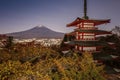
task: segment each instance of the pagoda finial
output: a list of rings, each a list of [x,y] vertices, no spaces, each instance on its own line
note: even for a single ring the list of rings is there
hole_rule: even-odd
[[[87,0],[84,0],[84,17],[82,18],[86,19],[90,18],[87,16]]]

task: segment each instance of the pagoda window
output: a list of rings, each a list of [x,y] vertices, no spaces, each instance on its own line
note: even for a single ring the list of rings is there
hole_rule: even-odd
[[[75,25],[78,27],[79,27],[79,24]]]
[[[80,33],[76,32],[76,37],[77,41],[79,38],[79,34]]]
[[[76,49],[79,47],[76,45],[75,48]]]
[[[82,25],[81,24],[77,24],[77,27],[80,28],[81,28]]]
[[[79,33],[79,38],[82,39],[83,39],[83,33]]]
[[[77,34],[76,37],[77,41],[79,38],[79,36]]]
[[[84,38],[82,37],[84,36],[80,36],[80,39]]]
[[[76,36],[77,35],[80,33],[76,32]]]
[[[79,46],[79,50],[82,50],[81,46],[80,48]]]
[[[82,27],[83,29],[83,23],[79,23],[81,29]]]
[[[79,46],[77,44],[75,47],[76,50],[79,50]]]

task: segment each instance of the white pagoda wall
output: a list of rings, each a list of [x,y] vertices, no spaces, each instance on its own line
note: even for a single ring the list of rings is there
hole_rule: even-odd
[[[83,27],[86,28],[86,27],[93,28],[94,26],[94,24],[92,23],[83,23]]]
[[[76,45],[75,48],[76,50],[85,51],[96,51],[97,50],[96,47],[85,47]]]
[[[83,51],[96,51],[96,47],[83,47]]]
[[[83,41],[86,40],[84,41],[89,40],[95,40],[95,33],[85,33],[83,32],[79,33],[81,32],[76,32],[76,40],[80,41],[83,40]],[[88,30],[95,29],[94,23],[79,23],[81,24],[77,24],[77,27],[80,29],[82,29],[85,30],[83,29]],[[90,47],[85,46],[81,46],[77,45],[75,47],[76,50],[83,51],[96,51],[98,49],[94,46]]]
[[[80,28],[93,28],[94,27],[94,23],[82,23],[75,25]]]
[[[76,32],[76,39],[79,40],[95,40],[95,34],[93,33],[82,33]]]
[[[95,37],[93,36],[83,36],[83,39],[93,40]]]

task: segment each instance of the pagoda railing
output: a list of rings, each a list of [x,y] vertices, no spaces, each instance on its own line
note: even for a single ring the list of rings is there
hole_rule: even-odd
[[[99,41],[96,39],[79,39],[81,40],[75,39],[75,41]]]
[[[80,30],[78,29],[85,30],[97,30],[99,28],[94,27],[90,28],[92,27],[86,27],[82,28],[78,28],[74,30]]]

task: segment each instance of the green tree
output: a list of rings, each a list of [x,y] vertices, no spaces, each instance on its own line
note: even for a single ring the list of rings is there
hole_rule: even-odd
[[[11,36],[9,36],[6,41],[6,43],[5,48],[10,49],[12,48],[13,44],[13,37]]]

